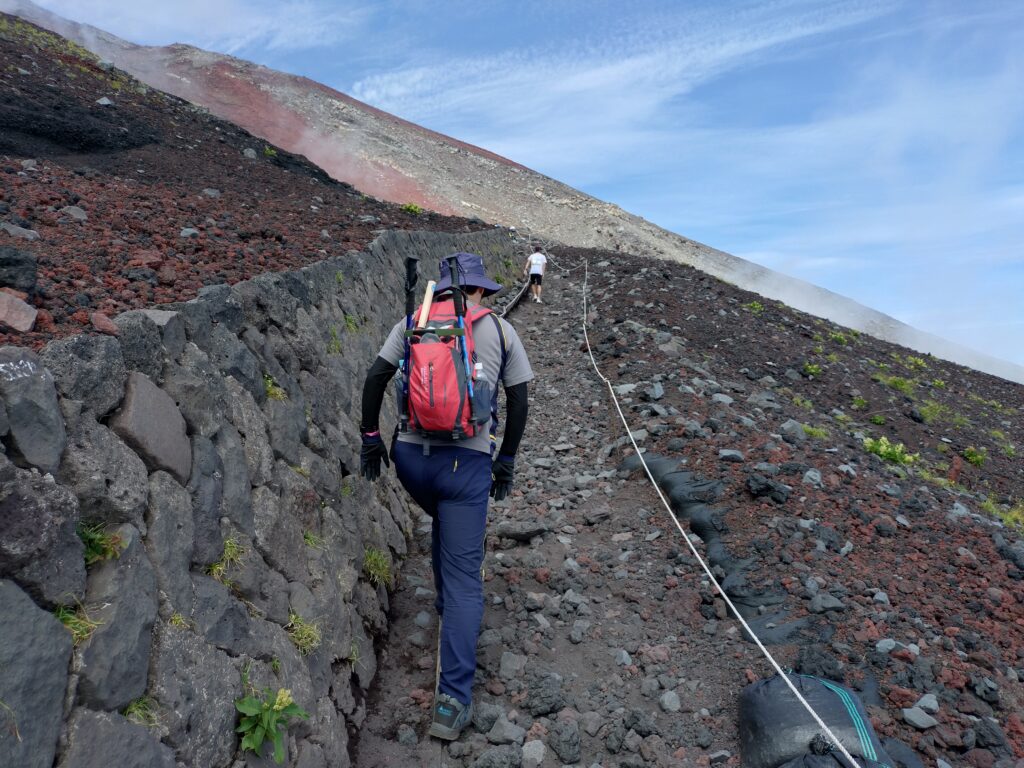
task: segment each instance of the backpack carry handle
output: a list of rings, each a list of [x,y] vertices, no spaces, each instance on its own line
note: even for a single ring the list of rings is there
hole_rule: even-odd
[[[451,283],[453,291],[453,298],[455,313],[457,317],[462,318],[465,314],[465,305],[464,296],[459,283],[458,268],[458,264],[456,256],[452,254],[447,260],[451,277]]]

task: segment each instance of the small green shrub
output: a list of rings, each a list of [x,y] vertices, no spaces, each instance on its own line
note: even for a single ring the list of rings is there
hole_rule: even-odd
[[[160,719],[154,702],[149,698],[144,696],[129,703],[124,709],[122,713],[130,722],[149,728],[155,727],[159,725]]]
[[[268,374],[264,374],[263,378],[264,382],[265,393],[268,399],[273,400],[282,401],[288,399],[288,396],[284,389],[277,384],[272,376]]]
[[[921,357],[907,356],[905,360],[906,366],[912,370],[917,371],[927,370],[928,366],[925,360]]]
[[[216,580],[227,586],[233,586],[227,578],[228,569],[232,566],[240,565],[242,556],[245,554],[245,550],[235,538],[230,537],[224,540],[222,555],[221,559],[207,567],[207,574]]]
[[[420,206],[414,203],[408,203],[400,206],[400,210],[404,212],[414,216],[418,216],[422,214],[424,209]]]
[[[983,448],[976,448],[972,446],[967,448],[963,452],[963,456],[966,461],[974,466],[981,467],[985,462],[987,458],[987,449]]]
[[[271,660],[270,665],[272,670],[275,674],[279,674],[281,669],[281,663],[279,658],[275,656]]]
[[[896,376],[876,375],[875,379],[881,383],[909,397],[913,394],[915,384],[914,380]]]
[[[950,409],[934,400],[926,400],[918,409],[919,413],[926,424],[930,424],[947,417]]]
[[[834,352],[830,352],[826,357],[827,360],[832,363],[838,363],[840,359],[839,355]]]
[[[392,576],[390,563],[385,553],[380,549],[373,547],[368,547],[365,552],[364,557],[363,570],[371,583],[376,586],[383,584],[387,587],[391,587]]]
[[[351,482],[346,478],[343,482],[341,488],[341,496],[345,498],[351,497],[354,493],[354,488]]]
[[[875,414],[870,417],[869,421],[873,424],[880,426],[886,423],[885,417],[880,414]]]
[[[809,362],[805,362],[802,368],[802,372],[804,376],[811,377],[820,375],[822,369],[820,365]]]
[[[59,606],[53,614],[71,633],[74,645],[77,646],[89,639],[94,630],[102,624],[91,618],[81,605],[76,610],[66,606]]]
[[[310,654],[321,645],[322,639],[320,628],[316,622],[308,622],[294,612],[289,614],[289,623],[285,628],[293,644],[302,656]]]
[[[855,396],[852,400],[851,410],[862,410],[866,409],[869,404],[867,400],[860,396]]]
[[[1008,509],[1004,510],[1000,508],[997,515],[1006,525],[1024,533],[1024,501],[1020,501]]]
[[[834,342],[846,346],[849,342],[847,336],[841,332],[831,332],[829,336],[830,340]]]
[[[1016,447],[1011,444],[1006,444],[1002,446],[1001,450],[1004,455],[1009,458],[1015,458],[1017,454]]]
[[[798,395],[793,397],[793,403],[797,406],[806,410],[813,410],[814,406],[811,400]]]
[[[331,338],[327,346],[327,350],[328,354],[333,355],[341,354],[342,349],[337,327],[333,325],[330,329],[330,334]]]
[[[892,443],[884,436],[877,439],[869,438],[864,438],[864,446],[867,451],[876,455],[889,462],[902,465],[913,463],[919,458],[919,454],[913,454],[907,453],[906,448],[902,443]]]
[[[84,546],[84,558],[87,566],[110,559],[118,558],[124,546],[123,542],[118,534],[108,533],[103,524],[88,525],[81,522],[77,527],[77,533]]]
[[[345,324],[347,331],[352,332],[358,331],[360,325],[359,320],[355,315],[351,315],[346,313],[344,316],[345,320]]]
[[[169,620],[170,625],[180,629],[188,629],[191,625],[188,619],[186,619],[179,611],[172,614]]]
[[[314,549],[323,550],[325,543],[323,538],[315,534],[311,531],[305,531],[303,535],[304,541],[306,545]]]
[[[804,433],[810,437],[817,439],[825,439],[829,437],[829,433],[827,429],[823,427],[814,427],[806,424],[802,425]]]
[[[763,304],[755,300],[741,306],[750,312],[755,315],[759,315],[763,313],[765,308]]]
[[[933,379],[931,383],[934,388],[942,389],[946,389],[946,383],[944,380],[936,378],[937,379]]]
[[[273,758],[276,764],[284,764],[285,757],[284,737],[287,731],[287,722],[290,717],[308,718],[308,714],[295,704],[290,691],[286,689],[279,689],[275,698],[268,687],[264,692],[264,699],[253,696],[247,696],[235,701],[235,707],[242,716],[235,732],[243,734],[241,745],[242,751],[252,751],[259,757],[265,742],[270,742],[273,747]]]
[[[278,152],[272,147],[268,145],[264,145],[263,150],[263,155],[268,158],[274,158],[278,156]]]
[[[335,277],[336,283],[339,287],[343,285],[345,281],[345,277],[344,273],[340,271],[336,271]]]

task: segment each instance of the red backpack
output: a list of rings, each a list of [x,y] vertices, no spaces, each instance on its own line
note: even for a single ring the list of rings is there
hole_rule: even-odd
[[[432,303],[425,326],[427,331],[418,330],[408,334],[409,350],[404,372],[405,378],[407,429],[426,437],[457,440],[475,436],[489,427],[492,413],[491,387],[479,374],[481,367],[476,361],[472,329],[477,320],[491,313],[490,309],[478,306],[467,307],[463,328],[459,328],[453,299]],[[465,352],[459,340],[464,339]],[[420,316],[418,307],[413,317]]]

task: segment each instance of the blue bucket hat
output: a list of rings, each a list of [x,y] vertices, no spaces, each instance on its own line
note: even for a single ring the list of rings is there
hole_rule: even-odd
[[[484,267],[482,258],[478,255],[470,253],[461,252],[452,255],[457,259],[459,286],[473,286],[483,288],[485,296],[490,296],[502,290],[502,286],[487,277]],[[435,293],[450,289],[452,285],[451,276],[447,260],[439,261],[440,278],[435,287]]]

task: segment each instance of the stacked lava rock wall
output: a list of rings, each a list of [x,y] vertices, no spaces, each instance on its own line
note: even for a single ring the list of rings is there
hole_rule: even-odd
[[[482,253],[493,274],[508,276],[517,257],[507,231],[470,234],[384,232],[366,252],[322,262],[295,272],[265,275],[233,286],[208,286],[193,302],[121,314],[116,337],[82,335],[53,341],[39,354],[17,347],[0,348],[0,427],[5,449],[0,469],[0,765],[38,768],[104,765],[224,768],[239,758],[235,701],[249,691],[288,689],[310,718],[289,727],[290,764],[311,768],[348,766],[348,737],[365,715],[363,696],[376,672],[375,642],[386,633],[388,594],[385,584],[405,552],[411,523],[407,503],[391,479],[374,486],[358,479],[358,403],[362,378],[388,328],[402,314],[402,260],[411,253],[420,256],[430,277],[437,259],[459,249]],[[120,555],[86,564],[81,527],[98,526],[113,539]],[[78,614],[95,623],[90,634],[76,642],[56,614]],[[122,714],[140,700],[148,705],[147,727],[132,722]],[[318,626],[321,641],[295,642],[302,624]],[[378,560],[373,568],[363,567],[368,551]]]

